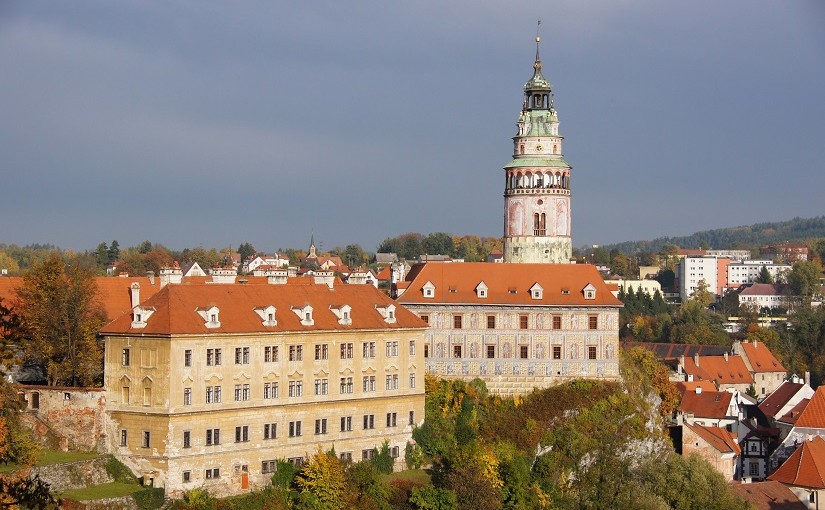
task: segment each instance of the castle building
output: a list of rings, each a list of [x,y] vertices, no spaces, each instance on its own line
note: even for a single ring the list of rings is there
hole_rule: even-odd
[[[212,285],[204,284],[168,285],[106,326],[101,333],[105,343],[105,379],[109,450],[148,483],[164,487],[168,496],[177,497],[190,488],[205,487],[215,495],[237,494],[267,484],[279,458],[296,463],[319,450],[335,450],[344,460],[370,459],[386,440],[400,468],[413,428],[424,420],[424,322],[370,285],[318,284],[302,277],[279,284]]]
[[[504,219],[504,261],[516,263],[569,263],[572,257],[572,242],[570,190],[571,166],[563,159],[562,138],[559,133],[559,120],[554,106],[553,91],[550,82],[543,76],[539,48],[540,38],[536,37],[536,53],[533,76],[524,86],[524,99],[517,125],[518,131],[513,140],[513,160],[505,166]]]
[[[490,392],[499,395],[518,395],[576,378],[615,380],[619,378],[618,355],[619,347],[618,326],[620,302],[611,292],[594,266],[581,264],[557,264],[427,263],[414,266],[405,280],[397,285],[397,301],[429,324],[424,349],[427,373],[442,377],[470,381],[477,378],[484,380]]]

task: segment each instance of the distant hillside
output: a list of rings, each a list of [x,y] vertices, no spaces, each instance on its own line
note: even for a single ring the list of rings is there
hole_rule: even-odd
[[[763,245],[788,241],[802,241],[813,238],[825,238],[825,216],[810,218],[794,218],[788,221],[768,223],[760,223],[748,226],[730,227],[698,232],[688,236],[674,237],[663,237],[652,240],[632,241],[602,246],[608,251],[616,249],[624,253],[631,254],[642,252],[658,252],[664,245],[669,244],[677,245],[681,248],[699,248],[704,245],[714,249],[742,248],[740,249],[757,248]]]

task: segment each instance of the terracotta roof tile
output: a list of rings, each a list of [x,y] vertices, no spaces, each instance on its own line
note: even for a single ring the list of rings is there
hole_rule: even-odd
[[[767,478],[792,486],[815,489],[825,489],[825,441],[822,437],[816,436],[810,441],[803,442],[778,469]]]
[[[699,381],[679,381],[675,383],[675,384],[681,396],[688,392],[692,392],[695,393],[697,387],[701,388],[703,392],[716,392],[718,389],[713,383],[712,381],[701,380]]]
[[[799,419],[802,413],[808,405],[810,403],[810,399],[803,399],[795,406],[782,416],[777,418],[778,421],[792,425],[795,425]]]
[[[768,417],[776,418],[779,412],[805,385],[801,383],[794,383],[789,381],[785,381],[763,400],[758,406],[761,411]]]
[[[683,413],[690,414],[698,418],[708,418],[721,419],[728,416],[729,405],[733,394],[728,392],[708,391],[702,391],[701,393],[689,392],[684,394],[681,401],[680,408]]]
[[[122,315],[104,327],[101,334],[154,334],[158,335],[208,333],[251,333],[255,332],[372,329],[424,328],[428,325],[412,313],[400,306],[395,309],[396,323],[387,323],[377,308],[395,304],[390,298],[372,286],[339,284],[330,289],[326,284],[315,284],[312,278],[298,278],[281,285],[196,284],[180,285],[169,285],[140,305],[146,308],[155,308],[144,328],[132,328],[132,313]],[[207,328],[204,320],[196,310],[217,306],[219,327],[213,329]],[[276,326],[265,326],[254,308],[275,306]],[[312,305],[314,324],[305,326],[293,309],[308,305]],[[352,325],[342,325],[332,309],[342,305],[350,305]]]
[[[753,505],[756,510],[804,510],[808,507],[799,500],[789,487],[777,481],[768,480],[768,481],[750,483],[730,484],[729,487]]]
[[[427,263],[415,265],[408,275],[409,289],[397,299],[402,303],[508,304],[572,306],[622,306],[621,302],[613,296],[594,266],[582,264],[503,264],[481,263]],[[423,287],[429,280],[435,287],[435,295],[433,299],[423,297]],[[583,289],[591,283],[596,289],[595,299],[585,299]],[[530,290],[537,282],[542,289],[542,298],[533,300]],[[487,297],[482,298],[477,295],[476,288],[482,280],[488,288]]]
[[[754,373],[769,372],[786,372],[785,368],[776,358],[768,347],[764,343],[758,342],[746,342],[741,342],[741,346],[750,363]]]
[[[697,366],[693,357],[685,357],[683,368],[686,373],[694,376],[694,379],[701,379],[713,381],[718,385],[725,384],[753,384],[754,380],[741,357],[736,355],[729,355],[726,360],[724,356],[699,356],[699,365]]]
[[[712,426],[695,425],[685,424],[685,426],[689,428],[695,433],[703,439],[711,446],[721,453],[733,453],[737,454],[741,453],[741,449],[732,433],[723,428]]]
[[[802,412],[796,422],[796,426],[800,427],[819,428],[825,428],[825,386],[819,386],[808,404]]]

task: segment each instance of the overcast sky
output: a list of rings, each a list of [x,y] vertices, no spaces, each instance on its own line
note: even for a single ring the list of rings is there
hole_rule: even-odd
[[[45,2],[0,0],[0,243],[46,242],[83,251],[116,238],[123,247],[149,240],[174,248],[235,246],[248,241],[260,250],[307,246],[312,231],[325,249],[356,242],[373,251],[384,238],[412,231],[502,236],[504,165],[510,160],[524,82],[531,78],[537,19],[541,19],[543,73],[553,83],[567,160],[572,166],[573,246],[688,234],[698,230],[825,214],[825,1],[766,0],[665,2],[649,0],[479,2],[475,1],[355,2],[78,0]]]

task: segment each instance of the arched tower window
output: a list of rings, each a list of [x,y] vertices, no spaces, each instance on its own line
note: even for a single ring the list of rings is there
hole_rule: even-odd
[[[558,145],[554,144],[553,147],[553,154],[558,154]]]
[[[524,154],[525,152],[525,145],[523,144],[521,144],[519,148],[519,152],[520,154]]]

